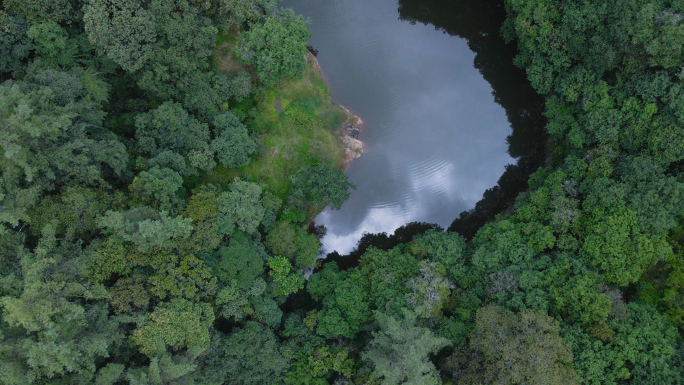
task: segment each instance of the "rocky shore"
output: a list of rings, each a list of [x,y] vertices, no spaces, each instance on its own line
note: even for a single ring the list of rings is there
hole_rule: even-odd
[[[357,116],[343,106],[339,106],[347,113],[347,118],[340,127],[340,138],[345,147],[345,155],[344,164],[346,168],[352,161],[358,158],[363,154],[364,148],[363,142],[361,142],[358,138],[363,123],[362,119]]]
[[[363,142],[358,139],[359,134],[361,131],[363,123],[362,119],[353,113],[347,108],[338,104],[346,113],[347,117],[343,123],[339,126],[339,137],[345,148],[345,157],[343,163],[345,169],[352,162],[363,154],[364,148]],[[319,62],[313,54],[308,53],[306,57],[307,62],[311,62],[314,68],[324,80],[325,78],[322,72]]]

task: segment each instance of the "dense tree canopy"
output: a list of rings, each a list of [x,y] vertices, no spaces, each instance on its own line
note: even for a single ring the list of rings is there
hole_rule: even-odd
[[[520,52],[514,62],[525,70],[531,83],[521,88],[546,101],[547,152],[536,147],[533,161],[509,168],[502,183],[513,173],[531,177],[509,191],[522,191],[513,202],[490,202],[511,194],[492,189],[478,207],[486,213],[467,223],[469,213],[448,232],[436,225],[417,222],[404,225],[391,234],[365,234],[352,254],[319,260],[320,232],[311,231],[313,218],[326,206],[339,210],[353,188],[335,156],[297,141],[318,128],[319,117],[312,112],[329,93],[306,60],[307,21],[270,0],[2,0],[0,10],[0,384],[46,384],[150,385],[165,384],[258,384],[311,385],[340,384],[684,384],[684,125],[682,81],[684,62],[684,2],[667,0],[591,1],[508,0],[477,6],[483,9],[504,5],[508,16],[501,30]],[[415,21],[467,2],[400,0],[401,18]],[[471,28],[466,37],[474,50],[493,31]],[[315,83],[311,95],[299,97],[301,84]],[[516,127],[525,111],[509,116]],[[481,68],[486,79],[493,79],[491,68]],[[280,115],[273,104],[291,106]],[[286,84],[296,84],[297,91],[281,91]],[[511,155],[525,152],[511,143]]]

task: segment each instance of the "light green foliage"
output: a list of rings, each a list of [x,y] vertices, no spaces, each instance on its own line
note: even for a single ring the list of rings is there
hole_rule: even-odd
[[[232,95],[237,101],[241,102],[251,94],[253,90],[252,83],[252,79],[250,75],[247,71],[241,71],[231,77],[228,86]]]
[[[291,177],[293,188],[292,196],[297,200],[293,202],[294,206],[300,209],[310,205],[320,209],[328,205],[335,209],[339,209],[344,201],[349,197],[349,188],[356,188],[352,183],[348,182],[346,174],[341,170],[337,168],[329,161],[325,161],[315,166],[304,167]]]
[[[285,257],[300,267],[305,268],[312,267],[316,258],[319,254],[320,242],[316,237],[306,232],[303,228],[286,221],[281,221],[268,233],[265,245],[270,249],[273,254]]]
[[[116,321],[108,318],[108,310],[106,304],[96,302],[106,297],[106,292],[101,285],[85,283],[83,279],[89,253],[81,249],[80,245],[67,242],[59,242],[55,239],[53,227],[47,226],[34,253],[20,250],[23,285],[10,295],[6,293],[0,300],[3,322],[11,328],[3,327],[0,351],[0,363],[4,369],[0,373],[0,382],[7,384],[31,384],[46,379],[64,379],[75,382],[92,380],[96,369],[92,362],[109,356],[109,345],[121,340]]]
[[[684,213],[684,185],[674,177],[666,174],[664,168],[649,158],[643,157],[627,158],[620,168],[621,179],[631,190],[628,196],[626,196],[627,206],[636,211],[639,230],[646,232],[660,235],[677,226],[677,218]]]
[[[611,300],[608,295],[599,291],[603,283],[600,274],[590,269],[579,260],[566,255],[554,255],[555,262],[545,275],[543,280],[549,294],[551,304],[550,308],[553,314],[559,316],[568,321],[577,322],[587,325],[606,321],[611,311]]]
[[[216,304],[221,306],[221,310],[220,315],[228,319],[234,318],[235,321],[242,321],[246,316],[250,316],[254,319],[260,320],[270,326],[275,327],[279,324],[282,313],[276,304],[269,295],[264,295],[267,288],[266,282],[260,277],[251,282],[251,286],[246,288],[239,288],[235,280],[231,281],[224,287],[221,290],[216,297]]]
[[[168,150],[159,153],[155,156],[147,161],[147,166],[151,169],[169,169],[178,173],[181,177],[193,176],[197,174],[197,170],[193,161],[175,152]],[[200,151],[196,153],[202,154]]]
[[[140,352],[150,357],[160,356],[170,348],[176,351],[187,348],[195,357],[208,348],[210,343],[209,328],[214,320],[214,314],[210,305],[199,302],[190,302],[181,298],[175,298],[168,302],[159,303],[145,321],[141,322],[132,334],[131,338],[132,342],[139,346]]]
[[[211,148],[216,154],[218,161],[228,167],[232,168],[244,166],[249,162],[249,158],[256,150],[256,145],[249,135],[247,129],[233,113],[229,112],[224,112],[216,116],[213,121],[215,137],[211,143]]]
[[[319,348],[305,350],[311,350],[311,355],[301,357],[298,361],[294,362],[285,381],[286,385],[323,385],[328,384],[327,378],[331,377],[335,372],[346,377],[350,377],[353,372],[353,361],[349,356],[349,350],[346,348],[337,348],[319,347]]]
[[[151,285],[150,290],[154,295],[162,299],[169,297],[181,297],[191,301],[205,300],[212,297],[215,293],[217,289],[217,279],[213,276],[209,267],[204,264],[202,260],[192,256],[180,257],[176,255],[163,255],[155,257],[151,265],[155,272],[148,280],[149,284]]]
[[[674,9],[667,9],[666,2],[631,1],[617,4],[602,1],[591,3],[564,1],[562,7],[540,0],[523,2],[511,1],[510,14],[504,28],[506,36],[510,39],[515,35],[520,41],[520,54],[516,60],[519,65],[527,69],[528,77],[540,93],[545,94],[552,90],[571,95],[585,82],[590,83],[596,75],[600,77],[605,73],[618,68],[627,73],[642,71],[651,66],[673,67],[681,58],[681,45],[684,40],[684,32]]]
[[[406,307],[406,297],[409,292],[408,282],[414,277],[420,275],[419,262],[412,256],[403,252],[400,246],[389,251],[382,251],[372,248],[367,251],[360,260],[359,273],[362,278],[358,279],[356,284],[361,285],[368,295],[373,307],[392,316],[397,316],[401,314],[401,308]]]
[[[204,221],[213,218],[217,215],[218,209],[217,193],[212,185],[204,185],[203,187],[193,192],[192,196],[190,197],[187,205],[184,210],[183,214],[194,221]]]
[[[131,268],[139,264],[142,259],[133,246],[127,244],[121,239],[117,237],[108,237],[98,244],[95,250],[95,256],[89,261],[88,272],[89,279],[96,282],[101,282],[110,278],[112,274],[130,274]]]
[[[75,183],[93,186],[108,186],[103,177],[103,167],[108,167],[119,175],[124,171],[127,159],[125,148],[113,134],[105,132],[101,126],[102,112],[93,96],[74,75],[50,71],[40,78],[44,86],[39,86],[9,81],[0,85],[0,124],[5,128],[0,135],[0,164],[3,177],[2,220],[15,225],[19,219],[26,219],[25,208],[34,203],[39,192],[52,190],[61,185]],[[69,84],[70,88],[50,88],[49,83],[61,87]],[[60,84],[64,80],[68,84]]]
[[[306,45],[310,35],[305,22],[301,16],[296,16],[292,10],[285,9],[267,18],[264,23],[251,23],[249,31],[240,35],[236,52],[243,63],[254,66],[261,83],[268,87],[273,87],[281,77],[292,78],[299,77],[304,73],[305,67],[304,57],[307,53]]]
[[[218,196],[218,201],[219,209],[217,219],[219,230],[225,234],[232,234],[237,230],[252,234],[256,232],[258,227],[264,216],[265,210],[260,200],[262,190],[257,184],[237,179],[230,186],[230,191],[222,193]]]
[[[222,347],[223,368],[227,374],[225,379],[226,383],[238,383],[246,385],[277,384],[281,382],[289,365],[288,359],[284,357],[277,338],[271,330],[254,322],[247,322],[243,328],[236,328],[225,341]]]
[[[483,356],[483,370],[480,374],[480,382],[491,384],[519,384],[523,383],[536,384],[578,384],[578,378],[571,366],[573,355],[569,345],[559,336],[560,326],[557,321],[540,312],[524,312],[516,314],[492,305],[479,309],[476,315],[476,325],[470,339],[470,347]]]
[[[446,270],[441,263],[422,261],[419,267],[420,274],[410,279],[407,284],[410,291],[406,296],[407,303],[411,308],[415,309],[416,313],[425,318],[439,316],[444,305],[451,293],[451,289],[455,287],[449,280],[445,278]]]
[[[292,293],[295,293],[304,287],[305,277],[297,271],[292,271],[293,268],[288,259],[284,257],[276,257],[278,256],[269,258],[268,265],[270,269],[269,274],[273,280],[273,285],[272,290],[275,296],[285,295],[286,296]]]
[[[141,88],[150,92],[161,100],[168,100],[179,96],[200,72],[208,70],[209,57],[213,54],[214,43],[217,35],[217,29],[212,25],[210,20],[200,15],[197,9],[185,0],[169,0],[165,1],[151,1],[149,9],[154,18],[157,31],[157,37],[154,51],[149,57],[149,63],[142,69],[138,83]]]
[[[183,215],[193,220],[193,225],[194,229],[190,237],[179,242],[179,250],[188,253],[195,253],[204,250],[208,251],[215,250],[221,243],[223,236],[219,231],[217,222],[218,206],[218,198],[216,190],[212,185],[204,185],[193,192],[186,207],[183,212]]]
[[[131,385],[152,385],[184,382],[190,380],[193,373],[197,366],[194,362],[194,358],[185,354],[172,355],[168,352],[156,357],[151,358],[148,366],[127,370],[125,378]]]
[[[179,238],[186,238],[190,235],[193,228],[191,219],[180,217],[170,217],[167,212],[160,212],[145,206],[141,206],[125,211],[108,211],[98,219],[98,225],[108,233],[117,236],[125,241],[132,243],[145,253],[152,247],[163,248],[173,248],[177,245],[173,242]]]
[[[419,326],[415,326],[416,315],[409,311],[404,311],[404,319],[396,319],[379,312],[375,312],[375,318],[381,330],[373,333],[373,338],[368,346],[368,351],[361,354],[363,358],[372,362],[375,368],[373,377],[381,380],[380,384],[387,385],[397,384],[426,385],[437,385],[441,383],[435,367],[430,361],[428,355],[437,353],[441,349],[449,345],[449,341],[443,338],[435,336],[430,330]]]

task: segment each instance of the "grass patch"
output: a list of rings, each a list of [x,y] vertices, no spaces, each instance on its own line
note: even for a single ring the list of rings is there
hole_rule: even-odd
[[[253,119],[253,130],[257,135],[259,151],[250,164],[240,169],[227,169],[220,166],[207,176],[207,182],[224,182],[240,176],[257,181],[277,196],[286,198],[291,185],[290,176],[303,166],[324,159],[329,159],[341,166],[344,160],[344,147],[338,136],[338,127],[346,118],[346,113],[338,106],[330,101],[328,90],[323,80],[309,60],[305,73],[300,79],[283,79],[276,87],[261,94],[257,99],[257,112]]]
[[[224,31],[218,31],[216,46],[213,58],[213,64],[215,69],[222,73],[229,74],[237,72],[245,69],[235,54],[234,49],[236,47],[239,33],[236,31],[231,29],[226,32]]]

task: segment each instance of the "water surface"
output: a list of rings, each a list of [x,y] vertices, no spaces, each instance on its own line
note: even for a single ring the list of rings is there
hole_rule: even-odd
[[[323,243],[326,252],[337,251],[343,255],[350,251],[364,232],[391,232],[398,227],[412,221],[432,222],[447,227],[460,212],[473,208],[485,190],[495,185],[509,163],[515,163],[508,153],[507,136],[513,132],[506,111],[496,99],[492,87],[474,64],[476,54],[469,48],[467,40],[430,25],[412,23],[411,17],[399,14],[397,0],[286,0],[282,4],[311,19],[312,38],[310,44],[319,51],[318,58],[330,86],[332,99],[347,107],[362,118],[365,124],[359,139],[364,142],[366,151],[347,171],[350,181],[358,185],[349,200],[337,211],[327,209],[316,218],[316,223],[328,227]]]

